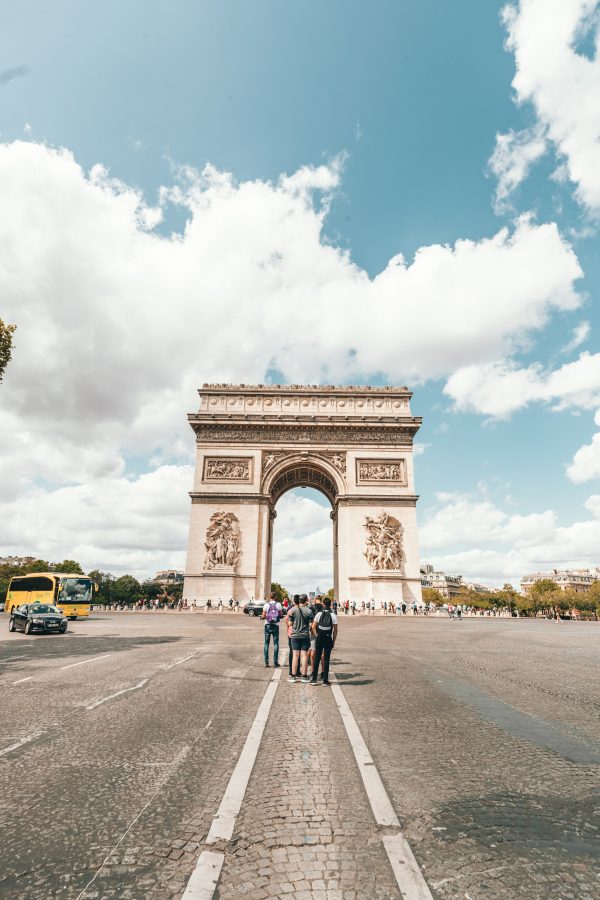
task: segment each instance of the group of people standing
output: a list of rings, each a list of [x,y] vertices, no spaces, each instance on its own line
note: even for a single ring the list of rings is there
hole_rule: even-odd
[[[319,599],[309,606],[307,594],[293,596],[293,604],[286,610],[273,594],[264,605],[262,615],[264,622],[264,666],[269,667],[269,647],[272,639],[273,643],[273,666],[279,667],[279,623],[284,618],[287,629],[289,650],[289,672],[288,681],[292,683],[301,682],[317,685],[320,665],[322,684],[329,685],[329,669],[331,653],[337,640],[338,624],[336,612],[332,611],[332,603],[329,598]]]

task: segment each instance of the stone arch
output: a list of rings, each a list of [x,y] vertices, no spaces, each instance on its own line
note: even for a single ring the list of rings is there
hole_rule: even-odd
[[[270,589],[272,534],[276,501],[289,489],[300,486],[315,487],[328,498],[332,506],[335,590],[339,600],[374,599],[377,605],[389,599],[421,600],[412,451],[414,438],[422,421],[410,413],[410,393],[406,387],[349,387],[294,385],[238,385],[216,384],[200,388],[200,409],[188,417],[196,436],[197,451],[183,596],[201,606],[210,596],[243,600],[266,597]],[[235,553],[229,566],[217,556],[206,561],[205,547],[211,523],[222,529],[228,521],[235,532]],[[392,568],[387,546],[395,547],[395,560],[403,559],[403,566]],[[373,516],[389,517],[369,529]],[[369,544],[382,552],[365,553]]]

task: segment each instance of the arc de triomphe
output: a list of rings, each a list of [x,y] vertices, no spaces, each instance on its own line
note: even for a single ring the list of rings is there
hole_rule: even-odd
[[[208,599],[244,599],[268,597],[271,581],[273,527],[278,499],[289,489],[306,485],[320,490],[331,501],[335,595],[340,600],[363,600],[420,602],[421,594],[413,468],[413,440],[422,420],[410,414],[411,393],[404,387],[357,387],[206,384],[200,390],[200,409],[188,417],[196,436],[197,450],[184,589],[184,597],[201,605]]]

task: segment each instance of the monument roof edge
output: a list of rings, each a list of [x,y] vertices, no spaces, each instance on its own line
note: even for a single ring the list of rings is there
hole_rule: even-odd
[[[401,394],[405,396],[412,396],[412,393],[407,386],[400,385],[396,386],[384,385],[379,386],[363,385],[317,385],[295,384],[255,384],[205,383],[197,390],[201,394],[224,393],[278,393],[282,392],[291,393],[330,393],[349,394],[353,393],[362,394]]]

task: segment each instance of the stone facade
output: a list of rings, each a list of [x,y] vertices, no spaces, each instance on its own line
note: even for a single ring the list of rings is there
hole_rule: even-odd
[[[273,532],[278,498],[298,485],[315,487],[327,496],[331,504],[335,593],[340,600],[406,600],[421,599],[413,466],[413,440],[422,420],[411,415],[409,390],[401,387],[376,387],[204,385],[200,392],[200,409],[188,418],[196,434],[197,447],[184,596],[200,604],[222,597],[243,600],[266,597],[270,588]]]

